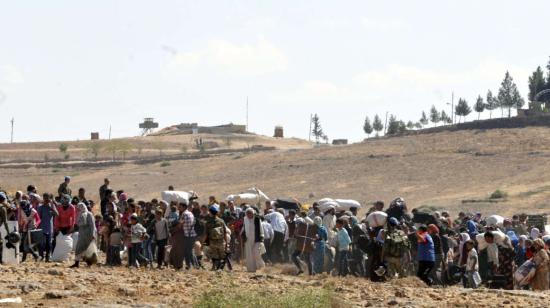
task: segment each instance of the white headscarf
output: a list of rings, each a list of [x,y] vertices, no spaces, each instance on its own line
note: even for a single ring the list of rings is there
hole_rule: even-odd
[[[465,242],[471,239],[468,233],[460,233],[460,239],[459,250],[459,254],[462,258],[463,249]]]
[[[87,207],[86,206],[83,202],[79,202],[77,205],[77,209],[79,214],[77,222],[77,225],[85,225],[88,213]]]
[[[537,228],[532,228],[530,234],[532,240],[534,240],[540,237],[540,230]]]

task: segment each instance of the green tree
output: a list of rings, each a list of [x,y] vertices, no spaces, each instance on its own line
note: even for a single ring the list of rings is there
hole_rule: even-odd
[[[399,120],[393,115],[391,115],[389,119],[387,133],[389,135],[394,135],[402,133],[406,131],[406,126],[404,122]]]
[[[68,153],[67,153],[69,146],[67,144],[63,143],[62,142],[59,146],[59,151],[63,154],[65,159],[68,159],[69,157]]]
[[[316,139],[316,143],[319,144],[319,140],[321,139],[326,141],[327,142],[328,142],[328,138],[325,133],[324,133],[322,128],[321,125],[319,116],[316,114],[314,114],[313,119],[312,118],[313,124],[312,133]]]
[[[112,154],[112,161],[116,161],[116,153],[119,151],[120,147],[120,142],[117,140],[111,140],[107,142],[104,148],[104,150],[108,153]]]
[[[508,109],[508,117],[511,117],[511,109],[516,108],[518,109],[522,107],[524,103],[524,101],[519,92],[515,83],[514,83],[512,78],[508,71],[507,71],[503,80],[500,87],[498,95],[498,100],[500,104],[501,109]]]
[[[367,138],[373,132],[373,128],[371,124],[368,115],[365,119],[363,127],[364,132],[367,134]]]
[[[529,78],[529,91],[528,98],[530,102],[533,102],[534,100],[535,95],[541,91],[546,89],[547,87],[547,81],[544,76],[544,72],[542,70],[540,66],[537,67],[537,68]],[[550,64],[549,62],[549,66],[550,68]],[[549,72],[549,76],[550,78],[550,74]]]
[[[378,134],[384,129],[383,124],[379,116],[377,115],[375,115],[373,122],[373,128],[375,132],[376,130],[376,136],[380,135]]]
[[[166,145],[163,141],[159,140],[156,140],[152,145],[154,149],[158,150],[159,152],[159,156],[162,157],[163,155],[163,151],[166,147]]]
[[[406,125],[407,129],[412,130],[415,128],[415,124],[411,121],[409,120]]]
[[[462,98],[460,98],[457,105],[455,107],[455,112],[459,117],[459,123],[460,121],[460,117],[464,117],[463,118],[465,121],[465,117],[470,114],[472,110],[471,109],[466,100]]]
[[[484,111],[485,107],[485,105],[483,101],[483,98],[479,95],[474,106],[474,110],[478,113],[478,121],[480,118],[480,114]]]
[[[492,117],[492,111],[498,108],[499,103],[497,98],[493,96],[491,90],[488,90],[486,98],[485,110],[489,110],[490,114],[490,120]]]
[[[118,149],[122,154],[122,159],[125,160],[126,160],[126,155],[133,150],[133,146],[131,143],[124,141],[120,141],[118,145]]]
[[[102,147],[102,144],[98,141],[90,141],[92,142],[88,144],[87,148],[88,154],[89,152],[92,156],[93,155],[94,160],[98,160],[97,159]]]
[[[420,120],[418,121],[424,126],[428,124],[428,119],[425,112],[423,110],[422,113]]]
[[[442,123],[443,121],[443,125],[447,124],[449,120],[449,117],[443,109],[440,114],[440,119]]]
[[[433,104],[430,110],[430,121],[435,125],[433,126],[437,126],[437,123],[440,122],[440,113],[439,113],[434,105]]]
[[[422,128],[422,124],[420,122],[416,122],[415,124],[414,122],[414,127],[417,129],[421,129]]]

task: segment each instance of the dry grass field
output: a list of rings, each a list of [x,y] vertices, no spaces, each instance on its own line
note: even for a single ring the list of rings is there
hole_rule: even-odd
[[[228,194],[242,191],[251,186],[259,187],[270,197],[296,197],[306,204],[323,197],[354,198],[364,203],[380,200],[388,201],[397,196],[403,196],[408,202],[410,207],[431,206],[456,212],[462,210],[509,214],[520,212],[547,212],[550,206],[550,128],[533,128],[451,132],[388,138],[370,139],[366,142],[345,146],[330,146],[312,147],[308,142],[296,139],[277,139],[252,135],[234,136],[228,147],[241,148],[254,145],[275,146],[275,151],[222,154],[201,159],[174,160],[164,163],[139,164],[129,163],[114,167],[2,169],[1,186],[9,191],[21,190],[31,183],[37,185],[40,191],[55,191],[65,174],[73,177],[72,188],[86,187],[91,198],[97,198],[97,190],[105,176],[111,178],[113,188],[125,190],[137,198],[155,198],[171,184],[177,189],[197,191],[204,202],[210,194],[222,199]],[[37,158],[35,151],[61,155],[57,149],[58,142],[0,145],[1,160],[6,161],[5,155],[22,160]],[[164,151],[178,152],[182,144],[191,145],[193,136],[176,136],[132,138],[126,140],[135,146],[143,144],[143,152],[159,156],[153,145],[160,139],[167,145]],[[86,141],[68,143],[71,159],[78,159],[84,152]],[[496,189],[504,191],[509,197],[496,203],[483,202]],[[203,140],[218,140],[221,145],[225,136],[203,136]],[[479,202],[462,203],[472,199]]]
[[[509,214],[520,212],[546,212],[550,206],[550,128],[528,128],[520,129],[481,131],[465,131],[389,138],[371,139],[363,143],[346,146],[328,146],[314,147],[306,141],[268,138],[259,136],[237,136],[228,146],[241,149],[249,144],[277,147],[274,151],[221,154],[200,159],[185,159],[145,164],[130,162],[117,166],[98,167],[7,168],[0,163],[0,186],[10,191],[22,190],[31,182],[41,191],[55,191],[64,175],[72,175],[72,188],[86,187],[93,199],[97,199],[97,190],[104,177],[112,178],[112,187],[125,190],[138,199],[159,197],[159,192],[174,184],[177,189],[198,191],[203,202],[210,194],[220,198],[253,186],[259,187],[271,197],[296,197],[307,203],[326,196],[357,199],[364,203],[380,199],[387,201],[396,196],[404,196],[411,207],[431,206],[456,212],[462,210]],[[380,307],[395,306],[418,307],[545,307],[550,300],[550,294],[515,291],[465,290],[461,288],[428,289],[414,277],[381,284],[355,278],[317,277],[295,277],[291,268],[274,267],[257,274],[246,273],[239,264],[234,273],[216,273],[207,271],[177,272],[170,270],[154,271],[146,270],[110,269],[103,267],[68,269],[68,264],[43,264],[30,261],[21,266],[0,266],[0,298],[21,296],[24,306],[93,307],[153,307],[160,306],[183,307],[189,306],[206,307],[231,306],[246,307],[295,305],[325,307]],[[57,142],[30,144],[0,145],[1,161],[28,161],[47,153],[60,156]],[[167,136],[162,139],[168,146],[163,150],[177,152],[181,145],[192,143],[190,136]],[[152,145],[157,139],[147,137],[127,139],[134,145],[142,144],[151,156],[158,155]],[[86,142],[70,142],[69,146],[71,159],[82,159]],[[508,194],[505,200],[495,203],[484,201],[497,188]],[[462,203],[470,198],[481,202]],[[204,136],[209,139],[228,137]]]

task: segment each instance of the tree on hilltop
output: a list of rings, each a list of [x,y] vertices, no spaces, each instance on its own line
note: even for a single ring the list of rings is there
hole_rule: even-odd
[[[478,121],[480,118],[480,116],[483,111],[484,111],[485,107],[485,105],[483,101],[483,98],[479,95],[474,106],[474,110],[478,113]]]

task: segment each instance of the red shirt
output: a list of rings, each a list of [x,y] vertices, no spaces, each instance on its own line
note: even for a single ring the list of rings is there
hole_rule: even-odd
[[[55,217],[54,226],[55,230],[59,230],[61,228],[73,228],[76,222],[76,210],[74,206],[70,205],[65,209],[62,205],[58,205],[57,208],[59,215]]]

